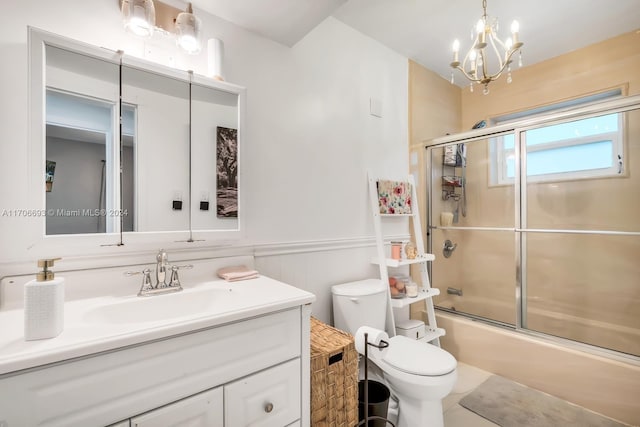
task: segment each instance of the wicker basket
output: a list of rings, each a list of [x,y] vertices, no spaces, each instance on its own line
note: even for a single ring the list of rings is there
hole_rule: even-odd
[[[355,348],[353,336],[332,327],[312,317],[311,326],[311,427],[354,427],[358,422],[358,356]]]

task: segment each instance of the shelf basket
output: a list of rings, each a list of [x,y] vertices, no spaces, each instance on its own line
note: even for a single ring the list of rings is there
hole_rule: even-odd
[[[311,427],[354,427],[358,422],[358,356],[355,349],[354,338],[349,334],[334,328],[312,317],[311,322],[311,353],[310,357],[311,377]]]

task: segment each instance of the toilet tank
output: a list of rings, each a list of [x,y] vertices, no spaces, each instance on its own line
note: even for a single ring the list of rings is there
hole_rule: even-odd
[[[333,303],[333,310],[335,327],[354,335],[360,326],[368,326],[381,330],[385,330],[387,296],[387,288],[382,283],[381,279],[367,279],[365,280],[335,285],[331,288]]]

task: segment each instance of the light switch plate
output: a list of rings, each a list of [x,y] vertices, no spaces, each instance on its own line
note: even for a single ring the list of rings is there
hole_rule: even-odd
[[[380,99],[376,98],[370,98],[370,114],[376,117],[382,117],[382,102]]]

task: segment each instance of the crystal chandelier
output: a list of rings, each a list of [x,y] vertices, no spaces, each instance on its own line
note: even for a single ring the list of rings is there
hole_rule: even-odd
[[[519,26],[518,22],[514,20],[511,26],[511,36],[503,43],[498,37],[498,20],[490,18],[487,14],[487,1],[483,0],[483,15],[478,21],[471,33],[472,46],[466,54],[461,63],[459,59],[460,42],[456,39],[453,44],[453,60],[449,65],[454,69],[459,69],[470,82],[470,90],[473,91],[474,82],[484,85],[483,91],[485,95],[489,93],[488,84],[492,81],[497,80],[506,69],[507,73],[507,83],[512,83],[511,70],[512,57],[516,51],[520,52],[518,65],[522,66],[521,48],[524,44],[518,39]],[[454,84],[454,75],[452,70],[451,83]]]

